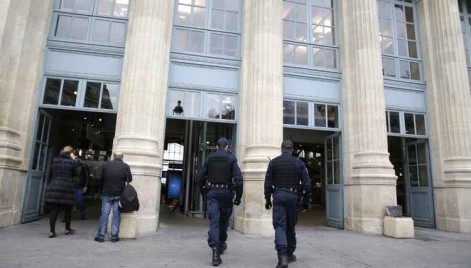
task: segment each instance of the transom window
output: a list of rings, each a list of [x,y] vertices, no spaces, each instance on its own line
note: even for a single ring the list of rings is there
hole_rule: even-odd
[[[414,80],[422,80],[421,68],[421,64],[419,52],[415,5],[414,0],[378,0],[378,11],[381,49],[382,53],[383,71],[383,76]]]
[[[283,100],[283,124],[288,125],[303,127],[318,128],[331,128],[335,129],[339,128],[339,113],[337,105],[332,105],[305,101]]]
[[[398,111],[386,111],[386,119],[387,131],[389,135],[423,136],[427,136],[426,122],[425,115],[418,113],[413,113]]]
[[[119,90],[119,85],[115,83],[102,82],[96,81],[90,81],[75,79],[61,78],[47,77],[44,86],[42,102],[42,106],[53,106],[68,107],[72,109],[87,109],[116,111],[118,102]]]
[[[239,57],[240,30],[239,22],[241,5],[239,0],[176,0],[176,5],[174,27],[173,51],[178,52],[187,52],[191,53],[216,55],[226,57]]]
[[[460,12],[461,26],[463,37],[466,55],[467,64],[468,68],[468,77],[471,78],[471,57],[470,53],[471,37],[471,1],[467,1],[459,0],[459,8]],[[471,79],[469,79],[470,81],[470,89],[471,87]]]
[[[172,117],[191,118],[211,120],[228,120],[232,121],[236,120],[237,96],[224,93],[215,93],[203,92],[188,90],[170,90],[169,92],[167,104],[167,116]]]
[[[127,29],[127,20],[129,9],[129,0],[58,0],[55,5],[54,20],[53,25],[54,29],[51,32],[51,38],[57,40],[66,40],[70,41],[91,43],[104,44],[116,46],[124,46]]]
[[[284,63],[289,64],[302,65],[317,68],[338,69],[337,61],[339,48],[336,36],[335,9],[335,1],[331,0],[283,0],[283,49]]]

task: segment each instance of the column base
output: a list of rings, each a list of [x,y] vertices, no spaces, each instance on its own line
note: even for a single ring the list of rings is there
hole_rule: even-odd
[[[454,232],[467,233],[471,233],[471,188],[469,188],[470,184],[468,183],[468,187],[464,188],[457,186],[453,187],[435,188],[436,204],[436,223],[437,229]],[[460,185],[464,186],[461,181]]]
[[[272,222],[271,218],[269,219],[259,219],[261,218],[252,219],[241,217],[235,217],[235,230],[236,230],[244,234],[256,236],[269,237],[274,237],[274,231]]]

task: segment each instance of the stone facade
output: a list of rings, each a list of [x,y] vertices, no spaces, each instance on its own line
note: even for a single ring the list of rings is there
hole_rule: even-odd
[[[342,86],[343,123],[344,223],[345,229],[368,233],[383,234],[384,206],[396,204],[396,178],[388,155],[386,127],[384,123],[385,100],[376,0],[338,0]],[[434,1],[422,0],[416,2],[420,22],[421,48],[425,74],[436,220],[438,229],[458,232],[471,233],[471,117],[471,99],[457,1],[453,0]],[[114,150],[124,152],[126,162],[130,164],[141,202],[141,209],[123,228],[137,235],[157,231],[158,223],[166,101],[168,86],[169,66],[174,7],[174,1],[134,0],[130,12]],[[238,158],[244,174],[245,184],[243,203],[236,209],[235,228],[245,234],[269,236],[273,234],[271,223],[271,212],[263,208],[263,181],[269,157],[278,156],[283,134],[283,107],[282,2],[278,0],[244,1],[240,89],[239,93],[240,113],[238,125]],[[20,222],[23,195],[31,150],[32,131],[37,111],[36,100],[43,72],[44,53],[54,1],[8,0],[0,2],[0,228]]]

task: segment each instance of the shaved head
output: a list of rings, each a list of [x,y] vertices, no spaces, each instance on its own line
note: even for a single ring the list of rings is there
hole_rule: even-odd
[[[123,159],[123,153],[118,151],[114,152],[113,157],[114,155],[114,159]]]

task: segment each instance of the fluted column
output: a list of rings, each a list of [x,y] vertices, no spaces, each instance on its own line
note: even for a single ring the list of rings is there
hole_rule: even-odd
[[[174,1],[136,0],[131,2],[129,25],[124,62],[114,150],[124,152],[124,161],[130,165],[133,176],[133,184],[139,194],[140,206],[139,212],[135,213],[137,234],[156,231],[158,224],[159,205],[161,184],[162,156],[164,137],[165,115],[165,106],[167,91],[167,80],[169,68],[169,59],[171,40],[171,33]],[[134,221],[129,221],[128,224],[132,225]],[[129,225],[123,228],[132,228]]]
[[[432,162],[436,220],[438,229],[460,232],[471,233],[471,110],[471,98],[468,80],[465,51],[461,31],[458,1],[452,0],[444,0],[436,1],[424,0],[418,3],[418,7],[420,18],[422,49],[424,55],[425,75],[427,83],[427,101]]]
[[[343,130],[344,152],[345,228],[351,230],[368,233],[383,234],[383,221],[385,214],[385,205],[396,205],[396,179],[392,165],[389,160],[385,119],[385,110],[381,55],[379,37],[377,6],[376,0],[344,0],[339,2],[339,15],[341,26],[341,54],[343,90],[343,109],[344,125]]]
[[[282,77],[283,73],[282,50],[282,0],[258,0],[256,1],[244,1],[244,19],[242,69],[242,86],[240,95],[241,103],[241,114],[239,124],[239,157],[242,161],[242,169],[244,176],[244,193],[243,204],[237,209],[235,225],[236,229],[244,233],[258,235],[273,235],[273,230],[270,211],[266,211],[264,207],[263,185],[265,173],[269,160],[280,153],[280,147],[282,140],[282,116],[283,82]]]
[[[52,12],[53,0],[39,2],[31,0],[17,0],[13,1],[2,1],[0,8],[6,8],[6,10],[0,10],[0,40],[0,71],[0,227],[11,225],[19,222],[21,215],[22,195],[25,185],[26,172],[29,166],[29,160],[37,95],[42,77],[42,69],[44,58],[44,53]]]

